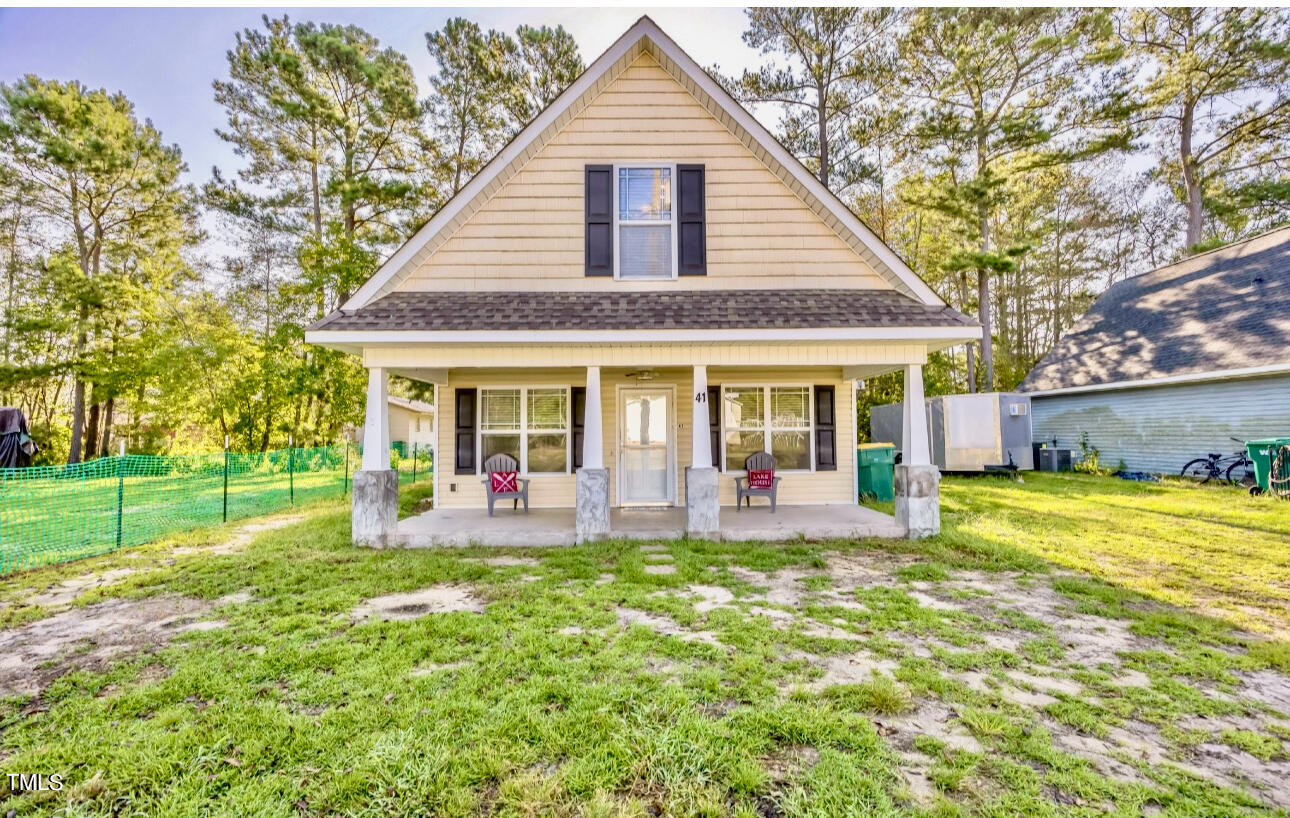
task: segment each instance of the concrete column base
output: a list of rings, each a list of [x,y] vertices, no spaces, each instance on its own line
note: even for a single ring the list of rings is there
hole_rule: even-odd
[[[715,537],[720,531],[720,512],[718,494],[718,482],[719,474],[717,468],[700,468],[686,467],[685,472],[687,520],[687,535],[694,537]]]
[[[902,465],[895,466],[894,475],[895,503],[895,520],[906,529],[908,538],[913,539],[937,535],[940,531],[939,486],[940,474],[938,468],[932,465]]]
[[[610,534],[609,471],[603,468],[580,468],[576,474],[576,539],[578,543],[606,539]]]
[[[353,499],[351,532],[354,545],[382,548],[392,544],[397,525],[398,501],[398,473],[391,469],[355,471],[352,476]]]

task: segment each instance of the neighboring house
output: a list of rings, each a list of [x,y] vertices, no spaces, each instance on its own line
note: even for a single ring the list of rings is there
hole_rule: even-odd
[[[681,507],[685,531],[718,535],[746,456],[767,450],[779,460],[779,505],[856,507],[854,380],[903,369],[916,405],[922,409],[922,367],[928,352],[980,338],[980,326],[948,306],[759,124],[647,17],[640,20],[510,143],[338,311],[309,328],[307,341],[360,355],[370,372],[369,405],[382,405],[387,372],[437,384],[440,459],[435,470],[437,511],[485,508],[481,465],[496,452],[515,456],[535,508],[566,509],[581,541],[611,534],[611,508]],[[355,538],[396,542],[389,475],[367,459],[355,482]],[[937,525],[936,473],[923,451],[905,457],[913,489],[897,504],[902,524],[918,535]]]
[[[1290,435],[1290,227],[1192,257],[1118,283],[1109,288],[1024,380],[1019,389],[1032,395],[1034,440],[1075,449],[1082,433],[1099,452],[1102,463],[1113,467],[1123,460],[1128,469],[1177,474],[1187,460],[1213,452],[1232,453],[1241,447],[1231,440]]]
[[[388,430],[391,446],[402,446],[404,456],[409,456],[413,444],[417,444],[419,451],[430,451],[435,440],[436,428],[434,424],[435,408],[433,404],[391,395],[387,398],[388,416]],[[352,439],[356,442],[363,440],[365,433],[365,426],[361,425],[354,429]]]

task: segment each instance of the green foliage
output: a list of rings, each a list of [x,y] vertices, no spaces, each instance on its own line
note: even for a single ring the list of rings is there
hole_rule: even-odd
[[[28,75],[12,85],[0,85],[0,180],[7,185],[0,199],[13,202],[5,317],[6,358],[0,382],[6,393],[20,393],[35,419],[35,428],[47,430],[66,422],[59,399],[46,397],[71,382],[72,414],[66,450],[55,449],[63,435],[39,441],[50,447],[46,454],[74,462],[106,452],[116,399],[140,394],[156,371],[157,334],[169,302],[193,274],[181,253],[198,238],[193,193],[179,178],[185,168],[178,148],[164,144],[160,133],[148,122],[139,120],[125,96]],[[24,254],[20,242],[31,242]]]
[[[1290,136],[1290,22],[1282,10],[1256,7],[1204,8],[1123,9],[1117,16],[1116,43],[1129,66],[1136,103],[1133,119],[1150,139],[1159,163],[1158,174],[1167,181],[1187,210],[1186,244],[1193,248],[1216,236],[1231,239],[1284,223],[1290,216],[1290,183],[1284,167],[1284,143]]]
[[[877,115],[873,107],[877,95],[896,81],[894,37],[901,16],[894,10],[841,7],[762,7],[747,9],[748,27],[742,36],[746,44],[775,59],[757,71],[745,71],[738,80],[724,80],[741,97],[749,102],[774,104],[783,112],[780,121],[781,139],[825,185],[844,193],[859,183],[872,180],[877,171],[867,153],[868,145],[857,139],[857,128]]]
[[[1084,431],[1080,435],[1077,442],[1079,450],[1079,459],[1071,466],[1075,471],[1090,474],[1098,474],[1103,472],[1100,461],[1100,452],[1097,447],[1091,444],[1088,432]]]

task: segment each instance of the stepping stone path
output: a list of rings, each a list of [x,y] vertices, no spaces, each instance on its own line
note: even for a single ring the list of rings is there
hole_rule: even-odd
[[[640,547],[641,552],[646,563],[643,570],[646,574],[657,575],[670,575],[676,573],[676,567],[673,563],[674,559],[671,554],[666,552],[667,547],[661,544],[648,544]]]

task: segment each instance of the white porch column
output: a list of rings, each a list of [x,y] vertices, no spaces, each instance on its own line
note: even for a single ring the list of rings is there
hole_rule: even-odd
[[[374,367],[369,369],[369,380],[366,401],[362,464],[362,469],[371,471],[390,469],[389,446],[388,393],[387,377],[383,368]]]
[[[586,374],[586,399],[584,417],[582,468],[603,469],[603,447],[600,372],[600,366],[588,366]]]
[[[706,365],[694,365],[693,371],[691,405],[692,409],[691,438],[692,442],[691,465],[686,470],[687,535],[715,539],[719,534],[720,526],[719,522],[718,471],[714,466],[710,439],[708,391]]]
[[[692,442],[691,468],[713,468],[713,456],[709,431],[709,410],[706,365],[694,365],[693,370],[692,432],[691,438]]]
[[[397,471],[390,468],[390,445],[388,415],[388,392],[386,371],[379,367],[371,367],[369,371],[369,381],[365,411],[364,444],[361,468],[353,474],[353,503],[351,527],[352,540],[355,544],[382,547],[391,543],[397,524],[398,486]]]
[[[939,470],[930,461],[929,439],[921,364],[909,364],[904,368],[904,398],[902,412],[902,463],[895,467],[895,514],[897,522],[905,527],[910,539],[936,535],[940,530],[939,497]]]
[[[581,467],[576,472],[576,535],[578,543],[608,537],[610,531],[609,474],[604,467],[600,372],[599,366],[587,366],[585,400],[583,418],[583,439]]]
[[[904,369],[904,398],[902,422],[902,462],[909,465],[930,465],[929,441],[926,406],[921,365],[907,365]]]

